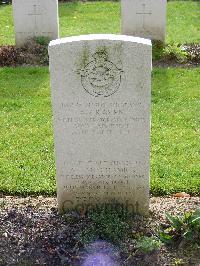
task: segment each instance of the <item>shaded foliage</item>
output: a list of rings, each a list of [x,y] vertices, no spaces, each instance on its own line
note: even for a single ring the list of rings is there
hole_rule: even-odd
[[[166,213],[166,217],[169,223],[169,225],[166,229],[162,230],[159,232],[159,236],[162,241],[167,244],[177,244],[182,246],[187,244],[191,244],[193,245],[195,244],[200,245],[200,209],[198,209],[193,213],[186,213],[181,217],[177,216],[173,216],[168,213]]]
[[[47,38],[39,37],[34,39],[27,42],[23,47],[19,48],[16,48],[18,47],[12,45],[0,46],[0,67],[4,67],[5,66],[10,67],[14,67],[20,65],[26,64],[31,65],[47,65],[48,63],[48,51],[47,47],[49,42],[45,39]]]

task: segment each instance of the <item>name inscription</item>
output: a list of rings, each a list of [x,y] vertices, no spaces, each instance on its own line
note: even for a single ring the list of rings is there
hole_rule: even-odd
[[[122,134],[131,134],[131,129],[138,126],[137,124],[145,122],[144,113],[144,108],[141,102],[132,102],[120,102],[122,103],[114,102],[89,102],[85,103],[75,102],[62,102],[60,107],[60,111],[55,118],[58,123],[62,123],[68,125],[72,135],[81,135],[92,134],[109,135],[117,133]]]

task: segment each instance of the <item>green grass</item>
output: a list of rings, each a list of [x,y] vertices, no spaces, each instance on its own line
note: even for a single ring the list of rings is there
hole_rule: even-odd
[[[49,76],[47,68],[22,68],[14,69],[4,68],[0,70],[0,84],[1,96],[0,100],[1,112],[1,131],[0,144],[1,148],[0,171],[0,190],[9,193],[19,192],[24,193],[29,192],[34,193],[38,192],[51,193],[55,191],[55,166],[53,155],[53,138],[51,122],[51,110],[49,90]]]
[[[152,176],[151,185],[151,189],[154,194],[166,194],[179,191],[186,191],[193,194],[197,193],[200,194],[200,166],[199,162],[200,150],[200,140],[199,136],[200,130],[200,110],[199,106],[200,93],[199,89],[200,77],[200,68],[194,69],[175,69],[164,69],[154,70],[153,74],[152,107],[153,114],[152,133],[152,139],[151,176]]]
[[[167,17],[167,42],[169,43],[173,42],[180,43],[200,43],[200,0],[199,2],[189,1],[170,1],[172,2],[168,2]]]
[[[51,116],[51,106],[49,82],[49,74],[47,68],[0,68],[0,108],[1,112],[0,121],[0,128],[1,132],[0,139],[0,191],[7,193],[19,193],[23,194],[30,193],[39,193],[52,194],[56,192],[55,181],[55,166],[53,148],[53,136]],[[185,191],[192,194],[200,194],[200,172],[199,155],[200,149],[199,132],[200,118],[199,98],[200,68],[198,69],[155,69],[153,73],[152,106],[152,139],[151,162],[151,189],[154,195],[172,193],[178,191]]]
[[[120,33],[120,2],[76,2],[74,3],[63,3],[59,5],[60,27],[60,33],[61,37],[84,34],[95,33]],[[200,43],[200,2],[188,1],[172,1],[168,3],[167,41],[167,42],[188,43]],[[12,6],[0,6],[0,44],[14,44],[14,29],[12,15]]]
[[[60,18],[60,33],[61,37],[76,35],[98,33],[120,33],[120,8],[119,3],[115,2],[90,2],[88,3],[78,3],[60,4],[59,14]]]

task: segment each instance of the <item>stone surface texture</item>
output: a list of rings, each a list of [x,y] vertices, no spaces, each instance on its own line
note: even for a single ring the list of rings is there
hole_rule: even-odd
[[[60,210],[73,208],[78,209],[88,209],[93,207],[97,204],[110,204],[121,203],[125,209],[148,215],[149,199],[150,139],[150,115],[151,93],[151,57],[152,49],[150,40],[120,35],[86,35],[55,40],[50,43],[49,47],[51,82],[54,124],[57,177],[57,186],[58,204]]]
[[[121,3],[122,20],[121,25],[121,30],[122,34],[125,34],[144,38],[148,38],[152,40],[156,40],[165,41],[166,21],[166,14],[167,0],[122,0]]]
[[[31,38],[39,36],[44,36],[49,38],[52,40],[58,38],[59,33],[58,24],[59,26],[58,19],[58,0],[13,0],[12,2],[13,8],[13,12],[15,32],[16,46],[22,46],[27,41]]]

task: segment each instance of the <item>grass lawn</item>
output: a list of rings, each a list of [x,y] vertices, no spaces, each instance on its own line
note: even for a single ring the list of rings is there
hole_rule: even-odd
[[[120,33],[120,2],[76,2],[74,3],[63,3],[59,5],[60,27],[60,33],[61,37],[84,34],[95,33]],[[200,2],[188,1],[172,1],[168,3],[167,41],[167,42],[188,43],[200,43]],[[12,15],[12,6],[0,6],[0,44],[14,44],[14,31]]]
[[[53,137],[51,115],[51,107],[49,77],[49,73],[47,68],[0,68],[0,109],[1,111],[0,122],[1,133],[0,138],[0,191],[7,193],[40,193],[51,194],[55,193],[55,166],[53,150]],[[155,195],[172,193],[178,191],[184,191],[194,194],[200,194],[200,170],[199,159],[200,143],[198,138],[199,130],[199,122],[200,112],[198,98],[199,100],[200,67],[199,69],[155,69],[153,73],[152,106],[152,144],[151,167],[151,190]]]

